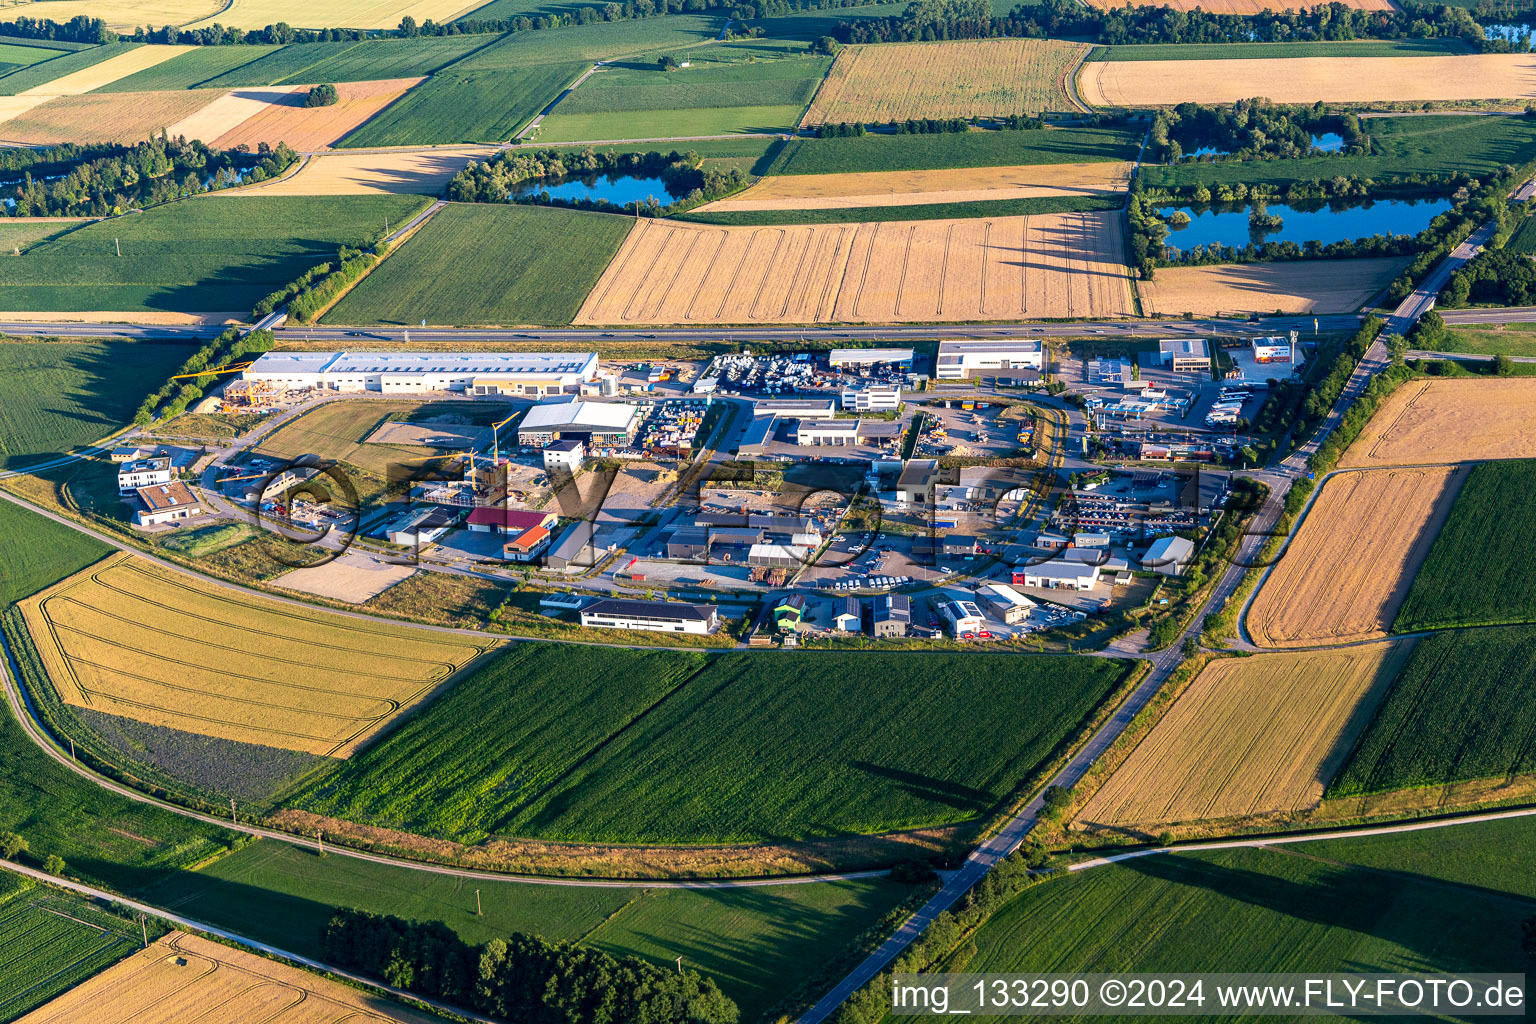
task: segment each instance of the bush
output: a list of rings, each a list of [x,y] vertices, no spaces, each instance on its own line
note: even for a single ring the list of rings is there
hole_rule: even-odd
[[[309,91],[306,101],[305,106],[310,108],[337,105],[339,98],[335,85],[330,84],[320,84],[315,86]]]
[[[14,832],[0,833],[0,858],[13,861],[18,855],[27,851],[28,845],[26,839]]]
[[[43,870],[47,873],[56,876],[63,876],[66,867],[66,864],[63,858],[56,854],[50,854],[43,863]]]

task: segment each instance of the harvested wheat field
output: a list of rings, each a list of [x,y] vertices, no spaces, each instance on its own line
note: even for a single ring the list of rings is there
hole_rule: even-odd
[[[1247,612],[1246,627],[1254,642],[1264,647],[1285,648],[1367,640],[1386,636],[1417,572],[1465,479],[1465,471],[1450,467],[1347,472],[1329,478],[1280,560],[1273,566]]]
[[[417,194],[440,195],[450,179],[472,161],[486,159],[496,151],[486,147],[445,147],[428,151],[394,153],[339,151],[311,157],[297,173],[230,195],[328,195]]]
[[[219,92],[212,90],[168,90],[155,92],[70,95],[55,97],[0,124],[0,143],[25,145],[51,145],[65,143],[111,142],[129,144],[148,139],[161,130],[188,118],[218,98]]]
[[[218,325],[247,322],[249,310],[195,314],[164,311],[67,311],[63,312],[21,311],[0,311],[0,319],[7,321],[50,323],[123,323],[151,325]]]
[[[1004,116],[1076,109],[1066,90],[1066,80],[1089,49],[1087,44],[1041,39],[996,39],[969,41],[894,43],[843,47],[800,123],[804,126],[843,122],[881,122],[919,117],[936,118]]]
[[[1188,311],[1198,316],[1281,312],[1290,313],[1354,312],[1389,284],[1407,262],[1402,257],[1329,260],[1158,268],[1152,281],[1137,282],[1147,315],[1177,316]]]
[[[90,66],[24,91],[23,95],[67,96],[84,94],[103,87],[128,76],[155,66],[195,47],[182,45],[158,45],[152,44],[137,47]],[[120,94],[118,98],[125,101],[135,94]],[[43,17],[29,9],[29,16]]]
[[[1124,316],[1132,312],[1127,270],[1122,263],[1119,213],[1098,212],[1000,218],[763,227],[712,227],[646,219],[637,223],[574,320],[582,324],[759,323],[953,321],[1031,317]]]
[[[77,16],[103,19],[112,30],[131,34],[134,29],[147,25],[158,26],[173,25],[180,26],[218,14],[226,6],[222,0],[37,0],[25,5],[25,16],[37,19],[47,19],[62,25]]]
[[[340,101],[332,106],[305,107],[309,87],[300,87],[268,104],[264,108],[216,139],[213,145],[222,148],[232,148],[243,144],[255,149],[262,141],[274,146],[281,141],[300,152],[329,148],[425,79],[408,78],[345,83],[335,85]]]
[[[1095,62],[1084,64],[1078,78],[1079,96],[1091,106],[1160,106],[1185,102],[1224,103],[1262,95],[1278,103],[1349,102],[1413,103],[1438,100],[1517,99],[1536,97],[1536,54],[1477,54],[1452,56],[1256,58],[1235,59]]]
[[[52,683],[64,702],[183,731],[342,758],[405,709],[418,701],[498,641],[432,632],[408,626],[348,618],[312,608],[289,605],[242,590],[221,586],[122,554],[94,566],[24,602],[22,612]]]
[[[765,210],[821,209],[913,205],[1066,196],[1093,196],[1120,193],[1126,188],[1131,164],[1127,162],[1088,163],[860,173],[772,176],[727,199],[708,204],[698,209],[711,212]]]
[[[230,0],[221,10],[206,18],[200,25],[218,24],[248,30],[258,30],[282,21],[299,28],[393,29],[408,15],[420,24],[429,20],[445,24],[486,5],[489,0],[327,0],[322,4],[301,0]]]
[[[1073,824],[1083,828],[1149,826],[1300,810],[1318,805],[1325,787],[1368,722],[1413,642],[1396,640],[1338,651],[1261,655],[1210,662],[1080,812]]]
[[[423,1024],[438,1020],[394,1002],[264,957],[181,932],[172,932],[20,1019],[23,1024],[241,1024],[361,1024],[365,1022]]]
[[[276,87],[239,89],[224,93],[215,93],[212,102],[170,127],[168,134],[198,140],[209,140],[219,138],[274,104],[286,101],[299,86],[276,86]]]
[[[1412,381],[1402,386],[1383,404],[1341,459],[1341,466],[1370,467],[1536,457],[1536,377]]]

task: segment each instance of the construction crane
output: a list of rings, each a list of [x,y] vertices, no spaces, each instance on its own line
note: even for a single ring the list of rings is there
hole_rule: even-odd
[[[493,465],[499,464],[499,430],[517,416],[521,413],[517,412],[513,412],[506,418],[492,425],[493,437]]]
[[[229,364],[217,368],[196,372],[173,375],[170,379],[176,379],[191,378],[244,371],[254,364],[252,360],[241,363]]]

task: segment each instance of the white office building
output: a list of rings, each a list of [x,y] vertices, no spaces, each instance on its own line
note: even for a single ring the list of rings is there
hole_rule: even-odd
[[[898,386],[885,387],[847,388],[840,393],[841,406],[845,411],[872,412],[898,411],[902,402],[902,389]]]
[[[167,457],[157,457],[121,464],[118,470],[117,479],[119,495],[131,495],[141,488],[171,483],[175,476],[171,459]]]
[[[1266,364],[1274,363],[1289,364],[1294,363],[1294,346],[1288,337],[1272,336],[1251,339],[1250,345],[1255,363]]]
[[[396,394],[455,392],[476,395],[513,395],[536,396],[577,392],[581,383],[595,379],[598,366],[597,353],[552,353],[268,352],[257,358],[241,379],[265,382],[291,390],[322,389],[346,392],[374,392]]]
[[[936,376],[940,379],[966,379],[986,373],[1025,369],[1041,370],[1043,366],[1042,344],[1039,340],[946,340],[941,342],[937,355]]]
[[[836,368],[851,367],[860,369],[880,365],[887,365],[909,370],[914,360],[914,350],[910,348],[844,348],[831,350],[829,357],[829,366]]]

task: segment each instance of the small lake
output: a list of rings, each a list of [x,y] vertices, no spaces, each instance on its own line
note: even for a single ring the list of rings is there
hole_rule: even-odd
[[[604,174],[585,177],[570,177],[555,181],[529,181],[516,186],[512,191],[512,198],[519,199],[548,192],[551,198],[570,201],[591,200],[603,200],[620,207],[654,198],[663,205],[667,205],[679,198],[670,192],[664,180],[660,177]]]
[[[1313,148],[1318,151],[1329,153],[1341,152],[1344,147],[1343,137],[1335,133],[1313,134],[1312,139]],[[1214,146],[1204,146],[1184,151],[1184,159],[1188,160],[1210,155],[1229,155],[1232,151]]]
[[[1379,200],[1351,206],[1322,204],[1300,208],[1278,203],[1267,205],[1267,214],[1282,218],[1282,227],[1252,232],[1249,225],[1250,208],[1247,204],[1199,209],[1173,205],[1158,207],[1158,213],[1165,216],[1182,208],[1192,219],[1183,229],[1172,225],[1165,244],[1185,251],[1196,246],[1216,244],[1238,247],[1254,242],[1283,241],[1327,243],[1376,235],[1415,234],[1425,228],[1434,217],[1450,208],[1453,201],[1447,199]]]
[[[1522,24],[1493,24],[1482,26],[1486,37],[1492,39],[1505,41],[1515,44],[1526,43],[1533,34],[1533,26]]]

